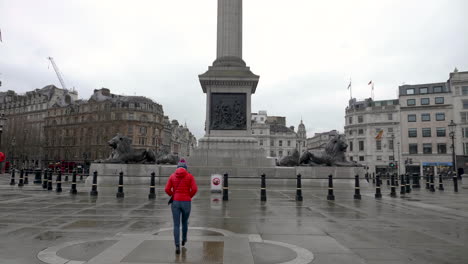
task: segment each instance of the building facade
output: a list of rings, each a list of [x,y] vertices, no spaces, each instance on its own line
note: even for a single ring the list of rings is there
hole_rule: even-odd
[[[402,158],[405,162],[405,172],[426,173],[433,173],[446,172],[452,165],[448,127],[448,125],[453,118],[453,114],[452,95],[450,87],[446,81],[441,83],[434,83],[411,85],[404,85],[399,87],[401,131],[401,148]]]
[[[327,143],[333,138],[340,136],[341,136],[344,140],[345,136],[344,134],[340,134],[337,130],[331,130],[331,131],[319,133],[315,133],[313,137],[309,138],[307,138],[307,142],[306,146],[308,151],[315,152],[320,152],[324,150]]]
[[[266,111],[259,111],[259,113],[252,113],[251,122],[252,120],[252,136],[257,139],[261,149],[264,150],[267,157],[271,157],[279,159],[285,156],[292,154],[295,149],[299,149],[299,142],[302,142],[302,136],[305,135],[305,127],[302,123],[303,134],[300,138],[294,130],[294,127],[286,127],[286,117],[276,116],[268,116]]]
[[[361,101],[354,99],[349,100],[349,104],[346,109],[345,122],[345,133],[348,146],[346,155],[349,160],[358,162],[368,167],[370,172],[395,172],[395,168],[391,165],[399,162],[397,146],[400,138],[400,117],[399,110],[400,106],[398,100],[389,100],[375,101],[369,98]]]

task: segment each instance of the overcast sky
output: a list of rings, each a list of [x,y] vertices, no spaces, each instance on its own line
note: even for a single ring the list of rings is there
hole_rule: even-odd
[[[347,86],[351,77],[353,96],[359,99],[370,97],[369,80],[375,82],[375,100],[397,98],[397,87],[404,83],[409,84],[446,81],[450,72],[456,67],[460,70],[468,70],[468,1],[462,0],[361,1],[271,0],[244,0],[244,34],[243,53],[244,59],[253,72],[261,76],[257,91],[252,98],[252,111],[267,110],[269,115],[286,116],[288,125],[298,125],[302,116],[309,136],[332,129],[343,131],[344,111],[350,96]],[[199,139],[204,134],[205,99],[197,75],[205,72],[216,56],[216,34],[217,0],[134,0],[130,1],[76,0],[0,0],[0,25],[3,41],[0,45],[0,79],[4,83],[0,90],[14,90],[21,93],[51,84],[61,86],[46,57],[52,56],[62,72],[67,85],[78,90],[80,98],[89,98],[93,90],[105,87],[118,94],[147,96],[162,104],[166,115],[182,123],[186,121],[189,128]]]

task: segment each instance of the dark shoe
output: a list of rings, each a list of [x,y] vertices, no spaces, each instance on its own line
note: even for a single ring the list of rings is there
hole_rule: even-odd
[[[176,253],[177,255],[180,254],[180,246],[176,246]]]
[[[186,246],[185,245],[187,241],[188,240],[182,240],[182,246]]]

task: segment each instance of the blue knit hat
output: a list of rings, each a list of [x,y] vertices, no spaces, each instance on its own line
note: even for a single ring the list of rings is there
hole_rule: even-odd
[[[187,165],[185,160],[183,159],[182,159],[178,162],[177,167],[178,168],[182,168],[187,169]]]

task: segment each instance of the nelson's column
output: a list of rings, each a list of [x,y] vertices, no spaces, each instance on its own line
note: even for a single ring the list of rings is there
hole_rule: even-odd
[[[268,167],[274,164],[272,160],[265,157],[264,151],[259,148],[257,140],[251,136],[251,95],[255,93],[259,79],[258,75],[253,74],[242,58],[242,0],[218,0],[217,43],[217,58],[204,74],[198,75],[203,91],[207,96],[206,107],[205,136],[199,140],[199,148],[195,150],[194,156],[190,158],[192,163],[197,166],[234,167]]]

